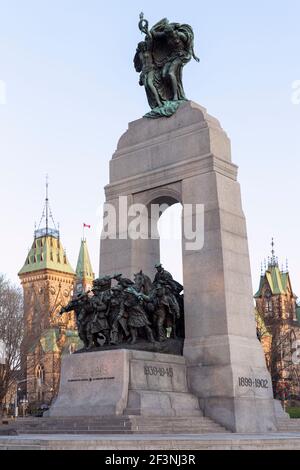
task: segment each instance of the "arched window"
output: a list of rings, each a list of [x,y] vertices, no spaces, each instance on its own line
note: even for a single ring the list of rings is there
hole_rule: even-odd
[[[38,389],[44,382],[45,375],[44,373],[44,369],[42,365],[38,365],[36,368],[36,380]]]
[[[265,313],[266,315],[270,315],[273,311],[272,293],[271,293],[270,289],[266,289],[265,296],[265,302],[264,306]]]

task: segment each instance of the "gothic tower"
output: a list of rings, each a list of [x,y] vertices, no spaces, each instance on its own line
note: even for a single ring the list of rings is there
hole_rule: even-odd
[[[59,380],[61,354],[65,351],[70,351],[79,347],[80,341],[77,334],[74,313],[59,316],[58,311],[72,299],[76,275],[68,261],[60,239],[60,234],[54,223],[49,204],[47,181],[46,188],[46,197],[43,213],[39,227],[35,230],[33,244],[19,273],[24,295],[24,314],[25,332],[22,347],[22,362],[23,374],[26,378],[28,403],[42,404],[50,403],[57,391]],[[51,219],[53,227],[48,227]]]
[[[300,369],[299,365],[293,360],[293,355],[295,348],[297,339],[300,339],[300,307],[297,302],[297,297],[293,291],[288,266],[284,269],[280,269],[277,257],[275,256],[274,245],[274,240],[272,240],[272,251],[267,263],[265,263],[265,269],[262,268],[259,289],[255,295],[256,309],[257,332],[265,353],[266,361],[272,377],[274,393],[277,398],[285,400],[288,398],[293,399],[300,399],[300,389],[299,387]]]

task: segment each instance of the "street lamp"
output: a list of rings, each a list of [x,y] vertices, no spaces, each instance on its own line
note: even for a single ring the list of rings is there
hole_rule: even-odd
[[[22,390],[20,389],[22,388],[18,387],[19,382],[17,382],[16,390],[15,401],[15,418],[19,417],[18,416],[18,392]]]
[[[20,402],[22,406],[22,414],[24,418],[25,416],[25,411],[27,407],[28,403],[28,400],[26,396],[24,395],[22,399],[21,398]]]
[[[16,386],[15,404],[15,418],[19,417],[18,416],[18,391],[21,391],[21,387],[20,389],[19,384],[27,382],[31,379],[36,378],[33,376],[19,381],[17,381]]]

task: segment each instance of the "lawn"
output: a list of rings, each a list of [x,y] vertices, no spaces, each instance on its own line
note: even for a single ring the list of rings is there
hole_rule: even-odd
[[[290,418],[295,419],[300,419],[300,407],[291,407],[287,409],[287,411],[290,416]]]

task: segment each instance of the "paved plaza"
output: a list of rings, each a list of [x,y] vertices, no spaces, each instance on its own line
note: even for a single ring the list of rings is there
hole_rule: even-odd
[[[117,450],[221,450],[300,450],[300,432],[296,433],[249,434],[224,434],[190,435],[103,435],[31,435],[5,436],[0,438],[0,450]]]

